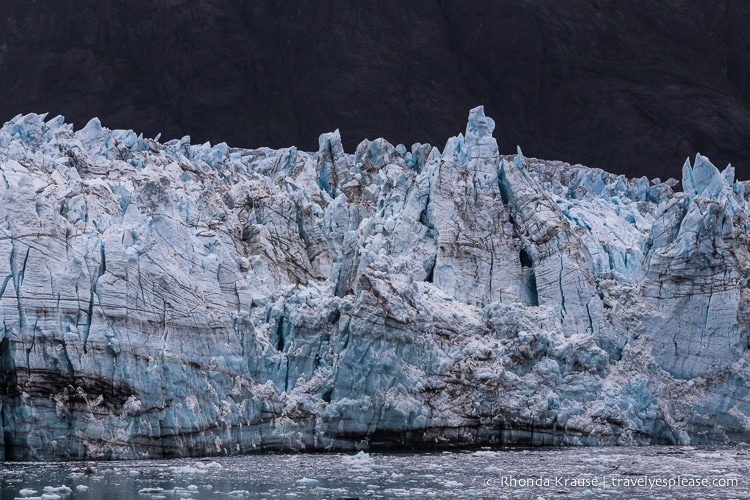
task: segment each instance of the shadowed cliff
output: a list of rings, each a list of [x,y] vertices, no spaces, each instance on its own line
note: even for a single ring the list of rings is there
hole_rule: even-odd
[[[495,134],[502,152],[513,153],[516,143],[537,157],[554,158],[636,176],[678,177],[683,160],[699,151],[721,167],[731,161],[741,179],[750,178],[750,71],[750,4],[737,0],[673,0],[668,2],[592,0],[466,1],[415,0],[408,2],[287,2],[223,0],[132,0],[60,2],[7,0],[0,21],[0,122],[20,113],[39,112],[62,114],[79,128],[95,115],[110,127],[133,128],[150,136],[162,132],[165,139],[191,134],[194,143],[207,140],[248,147],[297,145],[304,150],[316,150],[318,134],[339,127],[345,146],[351,150],[362,137],[384,137],[395,143],[429,142],[440,145],[464,124],[465,110],[480,103],[499,120]]]

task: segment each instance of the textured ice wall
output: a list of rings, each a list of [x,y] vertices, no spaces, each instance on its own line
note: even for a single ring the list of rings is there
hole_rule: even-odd
[[[191,144],[188,137],[162,144],[129,131],[104,129],[96,119],[77,133],[59,117],[18,116],[0,128],[0,292],[3,452],[6,459],[122,458],[223,454],[274,449],[297,450],[480,444],[622,444],[750,442],[750,395],[748,391],[748,206],[743,183],[734,181],[731,167],[720,173],[705,157],[685,166],[682,193],[673,193],[673,183],[618,177],[597,169],[499,154],[492,132],[495,123],[478,108],[471,111],[466,134],[450,139],[442,152],[428,145],[393,146],[383,139],[362,142],[353,155],[345,154],[338,132],[321,135],[318,153]]]

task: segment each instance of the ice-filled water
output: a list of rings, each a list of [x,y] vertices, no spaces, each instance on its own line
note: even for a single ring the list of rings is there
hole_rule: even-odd
[[[750,497],[750,447],[619,447],[615,448],[576,448],[501,450],[482,449],[477,451],[385,454],[378,453],[322,454],[272,454],[203,459],[152,460],[148,461],[7,463],[3,467],[0,500],[19,498],[134,499],[191,498],[195,499],[250,498],[338,499],[369,498],[531,498],[676,498],[729,499]]]

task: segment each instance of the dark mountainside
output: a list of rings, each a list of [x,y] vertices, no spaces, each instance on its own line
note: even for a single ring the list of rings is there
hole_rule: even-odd
[[[29,111],[62,114],[79,128],[95,115],[109,128],[131,128],[150,136],[162,131],[163,140],[189,134],[195,142],[211,141],[246,147],[294,145],[316,151],[318,134],[340,127],[346,149],[352,152],[360,140],[382,136],[394,143],[430,142],[442,148],[446,139],[464,126],[468,109],[480,103],[497,122],[496,136],[502,153],[513,153],[518,143],[529,156],[568,161],[633,176],[678,177],[683,160],[699,151],[721,167],[731,161],[741,179],[750,179],[750,2],[743,0],[672,0],[666,1],[550,0],[359,2],[200,0],[77,0],[72,2],[4,0],[0,22],[0,122]]]

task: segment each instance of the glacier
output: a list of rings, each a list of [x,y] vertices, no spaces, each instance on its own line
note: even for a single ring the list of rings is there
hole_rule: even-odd
[[[2,459],[6,460],[128,459],[235,454],[269,450],[306,451],[428,448],[485,445],[613,445],[750,443],[748,326],[750,322],[749,184],[735,180],[731,165],[721,172],[700,154],[683,168],[682,193],[674,180],[631,179],[578,165],[500,153],[492,134],[495,124],[480,107],[471,110],[466,132],[448,140],[442,151],[427,144],[393,145],[384,139],[364,140],[352,155],[345,152],[338,131],[321,135],[317,152],[190,143],[189,137],[162,143],[125,130],[108,130],[95,118],[77,132],[59,116],[18,115],[0,128],[0,271]]]

